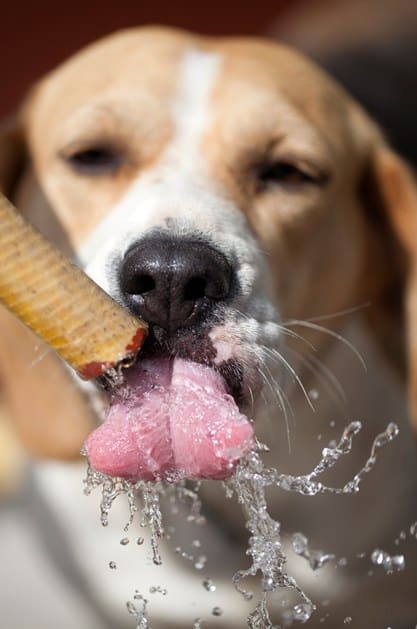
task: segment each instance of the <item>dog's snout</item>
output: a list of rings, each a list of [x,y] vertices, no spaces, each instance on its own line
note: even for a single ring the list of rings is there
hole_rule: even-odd
[[[123,259],[120,271],[120,285],[124,300],[132,312],[142,317],[149,323],[173,331],[181,327],[193,325],[213,308],[215,304],[228,298],[231,288],[232,268],[223,254],[218,250],[202,240],[192,240],[164,235],[150,235],[130,248]]]

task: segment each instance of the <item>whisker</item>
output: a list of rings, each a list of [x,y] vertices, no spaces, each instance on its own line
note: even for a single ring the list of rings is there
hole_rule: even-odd
[[[357,358],[362,366],[365,372],[367,372],[367,367],[364,358],[354,345],[344,337],[338,333],[332,330],[319,325],[311,321],[295,320],[296,319],[285,322],[288,325],[297,325],[308,328],[325,333],[341,342],[351,350]]]
[[[347,308],[328,315],[321,315],[313,317],[306,319],[306,321],[314,322],[328,320],[334,318],[340,317],[360,311],[371,306],[371,302],[369,300],[368,302]]]
[[[248,385],[248,389],[251,401],[251,415],[255,414],[254,413],[254,397],[252,389],[250,386],[251,385]]]
[[[342,401],[345,405],[347,401],[347,396],[344,388],[340,381],[337,377],[321,360],[314,356],[307,356],[308,361],[313,362],[317,367],[329,380],[333,385],[337,391],[340,397],[341,403]]]
[[[287,347],[288,350],[298,358],[305,368],[307,368],[319,380],[341,409],[344,409],[346,402],[346,394],[340,382],[334,374],[319,360],[313,357],[304,355],[292,348]]]
[[[305,397],[308,404],[313,412],[315,412],[315,408],[300,378],[294,369],[281,353],[276,349],[272,349],[265,346],[262,346],[265,353],[280,360],[285,367],[286,367],[293,377],[299,386],[303,393]]]
[[[279,330],[284,334],[293,338],[295,338],[303,342],[309,346],[314,352],[317,352],[317,348],[310,341],[300,334],[293,331],[281,324],[276,323],[276,325]]]
[[[282,389],[276,381],[268,367],[263,360],[263,367],[268,370],[269,376],[274,383],[276,388],[274,389],[271,382],[267,377],[261,366],[259,370],[265,382],[268,386],[272,394],[275,398],[277,402],[279,407],[283,412],[286,429],[287,438],[289,450],[290,453],[291,451],[290,426],[289,425],[287,409],[284,399]],[[291,412],[292,413],[291,406],[290,408]]]
[[[290,428],[288,415],[287,410],[287,405],[294,419],[294,414],[290,403],[282,388],[278,383],[268,366],[264,364],[265,369],[267,369],[269,375],[276,388],[275,390],[275,394],[283,411],[286,430],[287,438],[289,453],[292,451],[291,442]]]

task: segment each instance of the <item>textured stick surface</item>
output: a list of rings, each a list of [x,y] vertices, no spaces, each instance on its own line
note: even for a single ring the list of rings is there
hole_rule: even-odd
[[[24,323],[52,347],[83,377],[87,379],[99,376],[120,361],[134,356],[139,350],[145,337],[147,328],[145,323],[133,317],[116,303],[78,268],[69,261],[23,218],[6,198],[0,194],[0,300]]]

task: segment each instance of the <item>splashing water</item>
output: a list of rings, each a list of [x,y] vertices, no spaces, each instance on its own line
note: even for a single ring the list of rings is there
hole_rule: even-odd
[[[248,602],[253,599],[253,593],[242,586],[242,581],[249,577],[256,577],[259,573],[262,593],[254,609],[246,619],[249,629],[277,629],[271,619],[268,606],[270,596],[285,589],[295,591],[300,601],[284,613],[282,619],[285,627],[295,622],[307,623],[316,608],[314,604],[285,569],[286,557],[282,548],[280,523],[272,518],[268,511],[265,492],[268,487],[277,487],[283,490],[309,496],[326,493],[341,494],[350,494],[358,492],[362,482],[376,464],[378,450],[393,440],[398,435],[398,427],[391,422],[385,431],[376,437],[365,465],[342,488],[325,485],[320,479],[321,475],[334,467],[341,458],[351,452],[354,437],[361,431],[361,423],[356,421],[349,424],[344,430],[339,442],[323,449],[321,459],[309,474],[298,476],[283,474],[274,469],[265,467],[260,455],[269,449],[260,443],[247,455],[240,462],[233,477],[223,483],[228,498],[235,496],[244,509],[249,537],[246,553],[252,563],[248,568],[237,571],[231,579],[236,589]],[[163,536],[168,540],[170,535],[164,534],[160,501],[162,497],[166,497],[175,511],[175,504],[177,500],[189,508],[188,521],[200,525],[205,523],[205,518],[201,514],[201,501],[198,495],[199,483],[191,490],[184,480],[176,483],[140,481],[133,483],[123,479],[108,477],[88,467],[84,493],[89,494],[96,488],[101,487],[102,494],[100,508],[102,525],[107,527],[109,512],[116,498],[123,493],[127,496],[130,516],[124,530],[128,531],[136,514],[140,510],[140,526],[149,528],[153,562],[161,566],[162,560],[158,544]],[[292,537],[293,550],[308,561],[312,569],[316,570],[332,559],[333,555],[308,549],[308,539],[299,532]],[[148,601],[137,591],[133,599],[141,603],[140,608],[129,600],[127,610],[137,621],[136,629],[146,629],[150,628],[147,610]],[[391,557],[382,551],[375,550],[375,563],[386,568],[390,559],[391,570],[401,570],[401,556]],[[202,569],[207,559],[203,554],[196,558],[177,546],[176,552],[193,563],[196,569]],[[209,591],[214,591],[211,587],[211,580],[207,579],[202,584]],[[197,618],[194,622],[194,628],[203,626],[203,619]],[[213,616],[220,615],[223,611],[216,606],[212,611]],[[143,538],[138,538],[137,544],[143,543]],[[199,543],[192,546],[201,549]]]
[[[140,601],[140,608],[135,604],[130,601],[126,602],[126,607],[129,614],[134,617],[137,623],[136,625],[136,629],[150,629],[149,620],[148,616],[147,611],[148,600],[144,598],[140,592],[136,590],[134,596],[135,601]]]
[[[308,540],[306,536],[299,532],[293,534],[291,541],[292,541],[292,547],[294,552],[307,560],[312,570],[314,571],[320,568],[335,557],[333,554],[326,553],[320,550],[311,550],[308,546]]]
[[[322,483],[319,479],[324,472],[334,467],[340,458],[351,452],[354,437],[358,434],[362,427],[360,422],[351,422],[344,431],[338,443],[333,447],[323,448],[322,458],[310,474],[298,477],[279,473],[278,470],[265,468],[259,453],[267,448],[259,443],[257,451],[253,451],[242,460],[237,469],[234,477],[225,483],[229,489],[229,494],[234,491],[247,516],[246,526],[250,532],[249,545],[246,554],[251,557],[252,563],[248,569],[239,571],[232,578],[237,590],[247,599],[250,594],[239,585],[243,579],[261,573],[262,598],[248,619],[248,626],[252,629],[274,629],[268,610],[267,602],[269,594],[281,588],[295,589],[302,601],[284,614],[284,621],[288,625],[294,621],[305,622],[310,618],[316,607],[291,576],[285,572],[286,557],[283,552],[280,537],[280,524],[269,515],[265,495],[265,488],[272,486],[304,495],[312,496],[321,493],[356,493],[365,477],[375,466],[377,458],[377,451],[395,438],[398,433],[398,427],[391,422],[385,431],[377,436],[373,443],[370,454],[363,468],[346,484],[340,488],[330,487]]]
[[[390,555],[386,552],[380,549],[375,549],[371,555],[371,560],[374,565],[381,566],[389,575],[395,571],[400,571],[404,570],[405,566],[405,559],[404,555]]]

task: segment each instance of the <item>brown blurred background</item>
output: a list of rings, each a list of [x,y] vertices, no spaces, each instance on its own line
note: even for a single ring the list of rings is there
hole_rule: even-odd
[[[55,0],[17,0],[7,3],[7,9],[2,11],[0,23],[0,74],[2,78],[2,86],[0,92],[0,118],[15,106],[33,81],[79,48],[99,37],[118,29],[148,23],[157,23],[176,26],[208,34],[264,34],[277,18],[292,10],[297,4],[306,4],[308,0],[254,0],[197,2],[173,0],[156,0],[149,2],[142,0],[120,0],[113,2],[98,0],[72,0],[68,3]]]

